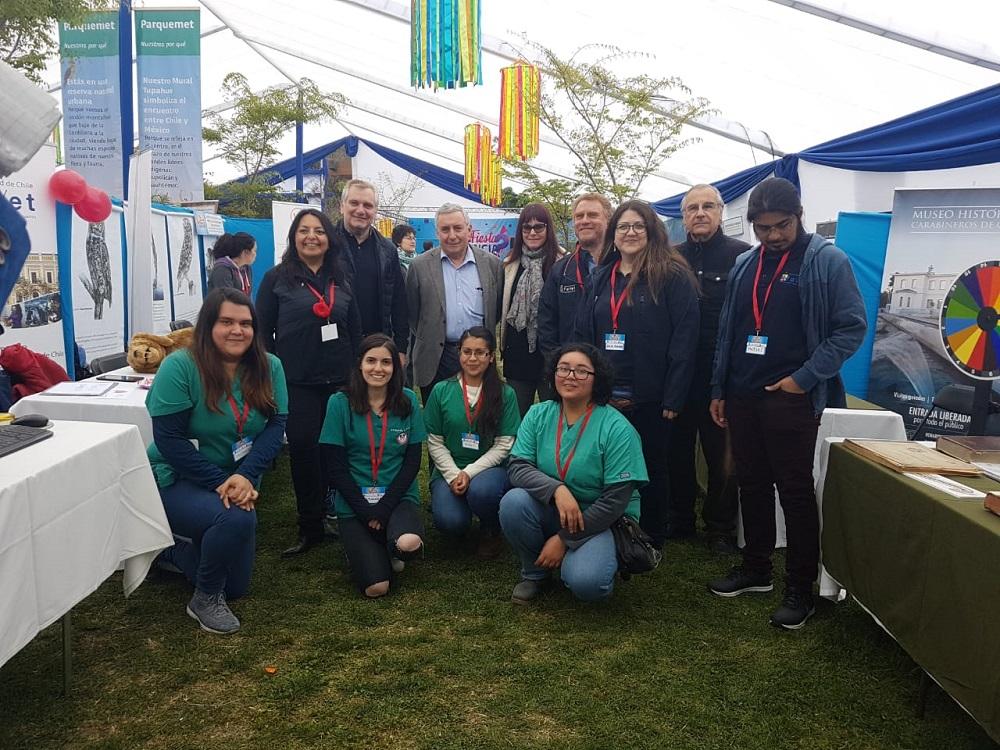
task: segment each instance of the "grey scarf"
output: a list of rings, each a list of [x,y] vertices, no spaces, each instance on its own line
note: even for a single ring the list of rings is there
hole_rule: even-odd
[[[523,249],[520,261],[523,270],[512,298],[506,321],[517,331],[527,330],[528,348],[529,352],[535,352],[537,343],[537,321],[540,297],[543,285],[542,270],[545,250],[542,248],[533,252]]]

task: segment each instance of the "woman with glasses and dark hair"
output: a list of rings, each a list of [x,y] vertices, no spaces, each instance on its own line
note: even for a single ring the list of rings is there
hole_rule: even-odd
[[[291,473],[298,511],[298,541],[282,553],[283,558],[301,554],[323,540],[326,509],[326,476],[317,441],[329,396],[347,385],[361,336],[361,321],[356,299],[341,264],[342,234],[334,232],[334,225],[322,212],[310,208],[297,213],[289,229],[287,246],[280,263],[264,275],[256,299],[264,345],[282,361],[288,382],[289,410],[287,433]]]
[[[498,557],[503,548],[498,513],[500,499],[508,489],[506,463],[521,421],[514,392],[500,377],[495,364],[495,339],[493,333],[483,327],[474,327],[464,332],[459,342],[460,373],[436,384],[424,408],[424,419],[428,434],[428,448],[433,467],[430,480],[434,525],[442,532],[460,536],[469,529],[473,514],[479,518],[481,535],[476,556],[486,559]]]
[[[416,481],[421,459],[421,445],[426,439],[425,425],[415,395],[403,386],[401,359],[392,338],[375,333],[362,340],[356,367],[351,371],[348,391],[334,394],[329,400],[320,438],[329,484],[336,492],[334,501],[341,538],[354,582],[365,597],[376,598],[388,594],[393,573],[402,571],[404,561],[420,552],[424,530],[419,510],[420,498]]]
[[[521,560],[521,581],[513,588],[512,601],[521,605],[539,596],[552,570],[559,567],[562,581],[578,599],[589,601],[604,599],[611,595],[618,566],[611,525],[625,513],[638,521],[640,516],[639,488],[648,480],[638,434],[620,412],[608,405],[614,384],[613,370],[604,354],[589,344],[567,344],[556,351],[547,368],[546,381],[553,389],[556,399],[535,404],[525,416],[512,449],[508,474],[513,488],[501,499],[500,520],[505,535]]]
[[[228,286],[208,293],[201,308],[190,348],[174,352],[163,360],[145,402],[152,419],[154,440],[147,450],[172,531],[186,539],[163,551],[157,561],[161,568],[182,572],[196,588],[186,610],[207,632],[234,633],[241,625],[226,603],[247,593],[254,561],[257,489],[262,476],[281,449],[288,404],[284,373],[279,359],[265,351],[259,333],[258,320],[248,296]]]
[[[208,290],[224,287],[231,287],[239,289],[249,297],[252,289],[252,264],[256,258],[257,246],[253,236],[245,232],[238,232],[233,234],[226,233],[218,238],[212,248],[214,262],[208,278]]]
[[[538,316],[541,294],[545,280],[562,251],[557,241],[551,215],[542,203],[532,203],[522,208],[509,255],[505,259],[503,268],[504,278],[501,315],[500,348],[505,378],[516,394],[521,417],[534,402],[536,391],[542,401],[550,397],[542,381],[544,358],[538,340]]]
[[[641,525],[659,548],[670,535],[666,524],[669,493],[667,458],[670,424],[685,403],[693,373],[699,330],[698,286],[687,262],[671,247],[664,225],[647,202],[632,199],[621,204],[609,220],[604,254],[587,287],[587,299],[582,303],[575,326],[575,337],[601,349],[609,358],[616,373],[611,403],[628,418],[640,435],[650,482],[641,489],[642,502]]]

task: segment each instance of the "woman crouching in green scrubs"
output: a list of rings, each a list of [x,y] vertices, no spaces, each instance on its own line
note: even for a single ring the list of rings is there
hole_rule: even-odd
[[[330,397],[320,438],[325,465],[329,467],[329,484],[336,490],[335,505],[341,538],[355,584],[366,597],[375,598],[388,594],[393,573],[402,571],[402,562],[420,552],[424,530],[419,511],[420,498],[416,481],[421,459],[421,445],[427,438],[420,408],[412,391],[403,387],[403,371],[398,351],[390,337],[375,333],[361,341],[358,364],[351,373],[349,388]]]
[[[521,605],[539,596],[553,569],[559,567],[562,581],[576,597],[587,602],[604,599],[611,595],[618,566],[611,526],[624,513],[639,521],[639,487],[649,481],[638,433],[621,413],[609,405],[614,381],[613,369],[604,354],[590,344],[568,344],[557,350],[550,361],[546,378],[557,398],[534,405],[524,417],[511,453],[508,472],[513,488],[501,499],[500,520],[503,532],[521,560],[521,580],[514,588],[511,601]]]

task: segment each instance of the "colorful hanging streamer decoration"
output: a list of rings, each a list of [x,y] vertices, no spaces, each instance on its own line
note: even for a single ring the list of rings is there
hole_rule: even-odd
[[[481,9],[479,0],[411,0],[411,83],[414,87],[447,88],[463,87],[469,84],[482,84]]]
[[[492,145],[492,137],[489,129],[478,123],[466,126],[464,139],[465,151],[465,184],[468,189],[479,194],[482,202],[487,205],[496,206],[500,204],[502,191],[502,164]]]
[[[514,65],[501,69],[501,96],[499,142],[499,154],[504,158],[526,160],[538,155],[539,145],[539,117],[541,84],[539,69],[525,61],[519,61]]]
[[[384,237],[390,237],[395,226],[395,223],[393,219],[388,217],[380,217],[376,219],[375,226],[376,230]]]

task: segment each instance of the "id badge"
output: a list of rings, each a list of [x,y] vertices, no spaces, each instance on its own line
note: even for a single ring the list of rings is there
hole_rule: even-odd
[[[753,355],[765,355],[767,346],[768,338],[767,336],[754,335],[748,335],[745,353]]]
[[[478,434],[465,432],[466,433],[461,433],[461,446],[466,449],[474,450],[478,450],[480,446],[480,438]]]
[[[363,496],[368,503],[373,505],[378,503],[382,498],[386,491],[386,487],[382,486],[367,486],[361,488]]]
[[[336,323],[329,323],[321,327],[321,341],[326,342],[338,339],[339,335]]]
[[[625,343],[626,337],[624,333],[606,333],[604,336],[604,348],[608,351],[625,351]]]
[[[252,438],[245,437],[232,444],[232,454],[235,461],[239,461],[249,454],[253,444]]]

